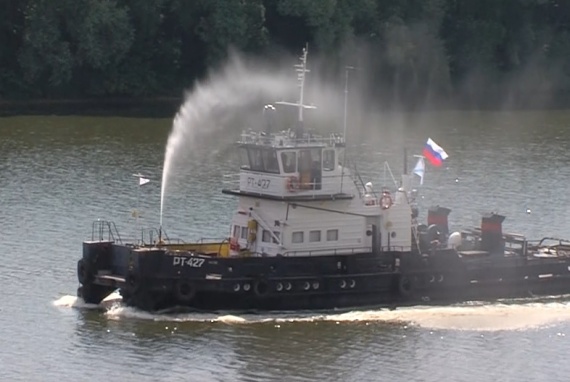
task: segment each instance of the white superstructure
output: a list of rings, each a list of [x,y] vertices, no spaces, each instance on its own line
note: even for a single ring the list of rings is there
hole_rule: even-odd
[[[300,88],[299,102],[277,102],[282,105],[294,106],[299,109],[298,126],[294,129],[273,133],[269,129],[263,132],[247,131],[242,133],[239,145],[241,162],[238,188],[222,191],[238,196],[238,207],[232,219],[230,252],[231,256],[304,256],[392,251],[410,251],[412,244],[412,214],[405,177],[400,189],[394,193],[373,189],[371,184],[359,185],[344,163],[345,140],[341,134],[332,134],[328,137],[316,136],[304,130],[302,110],[315,107],[305,105],[303,98],[307,53],[306,48],[297,69]],[[274,110],[272,106],[265,110]]]

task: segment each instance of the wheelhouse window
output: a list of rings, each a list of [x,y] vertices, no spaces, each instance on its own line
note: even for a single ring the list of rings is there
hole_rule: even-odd
[[[240,236],[240,228],[242,228],[238,225],[234,225],[233,234],[232,236],[236,238],[239,238]]]
[[[241,227],[241,239],[247,239],[248,233],[248,228],[246,227]]]
[[[272,149],[264,149],[263,151],[262,149],[262,154],[264,166],[264,171],[266,172],[275,173],[279,173],[279,168],[276,151]]]
[[[292,232],[292,242],[295,243],[303,243],[304,239],[304,232],[302,231]]]
[[[335,168],[335,152],[336,151],[328,149],[330,150],[324,150],[323,153],[323,171],[333,171]]]
[[[248,154],[250,166],[250,169],[254,171],[262,171],[264,170],[262,157],[261,150],[260,148],[251,147],[249,148],[248,149]]]
[[[270,173],[279,173],[279,166],[276,152],[273,148],[250,147],[244,148],[247,154],[241,154],[240,160],[242,161],[242,165],[241,168],[245,169],[249,169],[253,171],[265,172]],[[243,165],[243,160],[247,160],[247,164]]]
[[[242,148],[239,149],[239,153],[240,167],[242,169],[250,169],[250,163],[247,149],[242,147]]]
[[[327,230],[327,241],[337,241],[338,239],[338,229],[330,229],[332,230]]]
[[[278,240],[276,240],[276,238],[279,239],[280,237],[280,232],[276,231],[273,231],[273,236],[274,234],[275,238],[272,236],[270,231],[268,230],[263,230],[262,237],[262,242],[271,242],[275,244],[279,244]]]
[[[296,152],[288,151],[284,151],[286,152],[281,152],[281,163],[282,161],[283,169],[284,173],[293,173],[297,172],[297,157]]]
[[[321,240],[321,231],[319,230],[309,231],[309,242],[320,242]]]
[[[280,239],[280,232],[274,231],[273,232],[274,236],[276,237],[272,239],[272,242],[275,244],[279,244],[278,240],[275,240],[277,239],[275,238]]]

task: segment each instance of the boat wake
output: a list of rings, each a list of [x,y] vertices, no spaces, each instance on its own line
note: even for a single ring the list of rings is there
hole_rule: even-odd
[[[93,304],[85,303],[83,299],[79,297],[71,295],[66,295],[61,297],[53,302],[53,305],[57,307],[85,309],[102,310],[112,309],[113,306],[121,303],[122,298],[118,292],[114,292],[107,297],[99,304]]]
[[[570,296],[532,300],[514,300],[495,303],[472,302],[449,306],[420,306],[400,308],[393,310],[381,309],[346,311],[336,313],[294,312],[277,312],[236,314],[187,312],[172,310],[151,313],[122,305],[119,293],[114,293],[98,305],[84,303],[82,299],[72,296],[64,296],[53,302],[54,306],[84,309],[100,309],[111,320],[134,319],[170,322],[220,323],[229,324],[291,323],[314,322],[351,323],[386,323],[438,330],[493,331],[503,331],[524,330],[549,327],[565,322],[570,322]]]

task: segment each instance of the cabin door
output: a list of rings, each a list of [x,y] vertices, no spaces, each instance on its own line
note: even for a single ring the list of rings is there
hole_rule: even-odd
[[[375,255],[379,254],[381,250],[380,245],[381,247],[380,233],[378,229],[376,224],[373,224],[371,228],[372,234],[372,251]]]
[[[308,149],[300,151],[299,165],[300,183],[301,188],[306,189],[314,189],[319,190],[321,189],[322,173],[321,149]]]

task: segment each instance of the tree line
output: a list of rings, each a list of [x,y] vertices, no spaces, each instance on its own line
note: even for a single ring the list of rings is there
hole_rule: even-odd
[[[472,102],[494,102],[498,99],[521,104],[541,100],[547,104],[566,97],[570,90],[570,1],[560,0],[0,0],[0,99],[80,99],[98,97],[177,97],[196,80],[204,76],[208,69],[225,60],[229,46],[246,53],[263,56],[282,51],[297,52],[307,43],[339,73],[345,65],[354,65],[354,59],[366,70],[368,91],[386,101],[407,104],[459,98]]]

